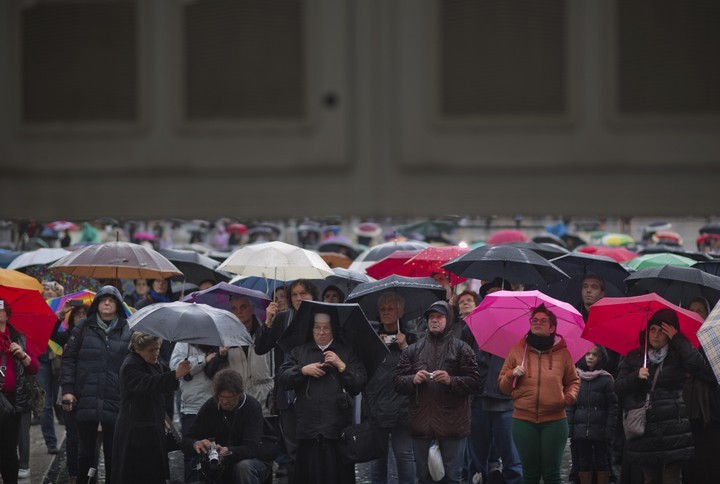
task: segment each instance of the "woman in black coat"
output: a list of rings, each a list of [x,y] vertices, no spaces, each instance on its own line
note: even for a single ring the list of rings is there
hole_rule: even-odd
[[[169,478],[169,468],[165,432],[165,394],[177,390],[180,378],[190,371],[190,362],[186,360],[180,363],[175,371],[162,372],[157,362],[162,340],[157,337],[137,332],[132,335],[129,347],[129,352],[120,370],[121,407],[115,429],[113,445],[113,457],[112,482],[116,484],[163,483]]]
[[[642,465],[645,483],[680,483],[682,471],[682,463],[693,455],[694,448],[689,419],[683,397],[683,386],[687,373],[695,374],[703,370],[703,357],[679,331],[678,315],[671,309],[661,309],[652,315],[647,324],[647,340],[648,344],[647,367],[644,367],[645,331],[640,334],[641,347],[629,353],[621,364],[618,377],[614,386],[616,392],[623,401],[624,410],[642,407],[657,373],[657,381],[654,389],[650,394],[650,406],[647,412],[647,421],[644,435],[627,441],[625,457],[630,463]]]
[[[336,336],[337,326],[329,314],[315,313],[311,338],[308,342],[293,349],[287,356],[280,370],[279,381],[283,388],[295,391],[297,451],[294,482],[335,484],[354,483],[354,465],[342,463],[339,449],[339,438],[343,429],[352,423],[352,397],[360,392],[367,379],[365,369],[351,347],[342,343]]]

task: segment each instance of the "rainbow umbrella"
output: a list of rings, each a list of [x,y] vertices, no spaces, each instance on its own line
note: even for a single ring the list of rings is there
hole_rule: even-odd
[[[77,292],[59,297],[45,300],[52,310],[56,315],[68,300],[81,300],[84,306],[90,306],[94,299],[96,293],[88,290],[82,290]],[[51,339],[48,344],[53,352],[58,355],[62,355],[62,347],[53,341]],[[69,327],[69,321],[70,311],[65,316],[65,318],[61,324],[62,331],[67,331]],[[126,317],[128,317],[137,310],[133,309],[124,302],[123,305]]]

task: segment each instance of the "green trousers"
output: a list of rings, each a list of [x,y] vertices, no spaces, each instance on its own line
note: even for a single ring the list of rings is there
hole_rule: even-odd
[[[538,484],[542,478],[544,484],[562,484],[560,470],[569,432],[568,424],[566,418],[554,421],[541,423],[533,423],[513,418],[512,425],[512,435],[521,460],[524,484]]]

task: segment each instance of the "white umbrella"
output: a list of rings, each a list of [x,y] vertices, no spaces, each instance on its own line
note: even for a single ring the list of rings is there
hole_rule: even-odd
[[[335,274],[322,258],[317,253],[278,241],[268,242],[250,245],[240,248],[228,257],[216,270],[222,270],[243,276],[254,276],[285,281],[301,279],[322,279]]]
[[[35,265],[44,265],[52,263],[62,258],[71,253],[71,252],[61,248],[42,248],[32,251],[26,252],[17,257],[6,268],[15,270]]]
[[[205,345],[233,347],[242,346],[253,346],[253,341],[245,327],[236,316],[227,310],[219,309],[203,304],[180,302],[157,303],[141,309],[128,318],[128,322],[130,329],[160,337],[168,341]]]

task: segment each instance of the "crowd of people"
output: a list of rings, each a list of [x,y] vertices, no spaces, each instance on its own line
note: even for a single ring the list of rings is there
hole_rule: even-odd
[[[106,483],[165,483],[169,478],[168,451],[184,452],[184,482],[261,483],[282,475],[291,483],[355,483],[355,463],[344,458],[342,431],[357,420],[371,421],[380,442],[380,457],[370,462],[370,482],[559,483],[568,439],[573,463],[568,480],[581,484],[713,482],[719,464],[713,454],[713,442],[720,434],[720,390],[706,357],[679,330],[678,314],[669,308],[654,312],[638,337],[637,349],[624,356],[596,344],[579,360],[574,362],[553,311],[543,305],[530,309],[526,334],[502,357],[480,349],[464,319],[492,292],[522,289],[498,277],[474,290],[448,291],[446,299],[434,302],[411,324],[405,316],[407,298],[389,289],[379,297],[373,328],[389,352],[370,375],[357,349],[340,336],[337,311],[316,310],[303,343],[286,352],[278,344],[306,300],[341,305],[348,295],[331,284],[320,293],[312,280],[300,279],[274,290],[263,321],[251,296],[229,296],[229,308],[253,340],[253,346],[230,347],[170,342],[130,329],[125,304],[137,308],[174,300],[167,280],[137,280],[124,296],[114,285],[100,287],[89,305],[67,301],[59,310],[51,338],[63,348],[61,357],[50,348],[43,354],[34,354],[12,323],[12,305],[0,300],[0,389],[16,412],[0,419],[0,474],[5,484],[26,477],[29,463],[23,441],[30,427],[30,379],[34,377],[46,393],[39,418],[48,453],[58,453],[59,443],[53,423],[56,416],[65,424],[67,472],[71,483],[90,483],[102,447]],[[593,304],[605,296],[604,279],[591,273],[582,280],[580,312],[586,320]],[[640,437],[625,439],[623,431],[624,412],[648,405],[646,428]],[[706,319],[711,307],[703,298],[695,298],[687,307]],[[53,281],[43,282],[44,298],[62,297],[63,287]],[[438,449],[443,477],[431,470]],[[181,428],[175,430],[175,411]]]

